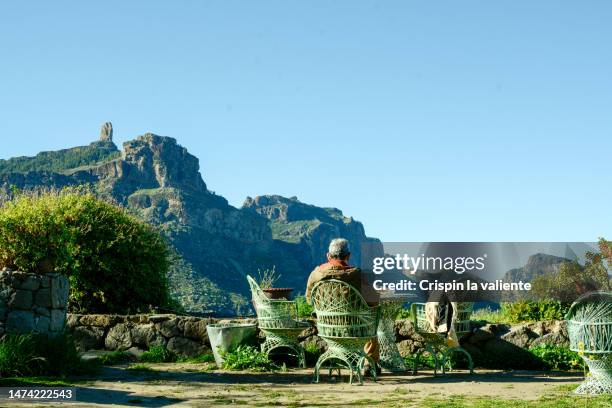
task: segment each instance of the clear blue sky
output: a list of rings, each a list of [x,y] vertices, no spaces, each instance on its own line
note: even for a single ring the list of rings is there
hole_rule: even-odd
[[[147,131],[174,137],[200,159],[201,172],[209,187],[239,207],[246,196],[266,194],[297,195],[303,202],[336,207],[364,223],[367,233],[387,241],[501,240],[508,241],[592,241],[602,234],[612,238],[612,23],[612,4],[608,1],[499,1],[220,1],[3,2],[0,6],[0,158],[85,144],[96,139],[101,122],[113,121],[117,145]]]

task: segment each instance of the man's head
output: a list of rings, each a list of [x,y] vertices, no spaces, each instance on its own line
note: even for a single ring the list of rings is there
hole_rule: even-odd
[[[341,238],[336,238],[331,241],[329,247],[327,255],[328,260],[334,259],[339,260],[348,261],[351,253],[350,252],[349,244],[348,240]]]

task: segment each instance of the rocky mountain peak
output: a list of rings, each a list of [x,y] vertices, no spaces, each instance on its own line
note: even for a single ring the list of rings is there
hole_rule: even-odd
[[[546,275],[558,272],[561,265],[566,262],[570,262],[570,259],[542,253],[537,253],[529,257],[525,266],[508,271],[504,276],[504,281],[509,282],[518,282],[519,280],[530,281],[539,276]]]
[[[298,198],[294,196],[289,198],[278,195],[265,195],[252,198],[248,196],[243,204],[243,208],[257,213],[273,221],[290,222],[317,219],[324,222],[333,222],[341,221],[350,222],[348,218],[343,216],[342,211],[335,208],[324,208],[300,202]]]
[[[108,141],[112,142],[113,140],[113,127],[111,122],[105,122],[101,127],[99,140],[102,141]]]
[[[136,139],[123,143],[123,160],[135,167],[142,180],[152,181],[159,187],[178,187],[192,190],[205,191],[206,187],[199,171],[199,160],[188,152],[186,148],[180,146],[174,138],[156,135],[152,133],[146,133]]]
[[[278,195],[264,195],[253,198],[247,197],[242,207],[244,211],[253,212],[268,219],[274,239],[290,245],[284,247],[288,250],[294,251],[294,258],[299,259],[300,264],[310,269],[316,265],[324,261],[328,246],[331,239],[340,237],[348,239],[352,246],[352,262],[356,265],[360,265],[361,259],[361,244],[368,243],[374,253],[383,254],[382,244],[376,239],[367,237],[362,223],[355,220],[351,217],[345,217],[340,209],[319,207],[301,202],[295,197],[288,198]]]

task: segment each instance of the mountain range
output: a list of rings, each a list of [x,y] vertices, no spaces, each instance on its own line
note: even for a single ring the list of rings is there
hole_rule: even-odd
[[[0,189],[7,198],[11,188],[28,189],[87,185],[101,197],[115,201],[143,220],[158,227],[169,240],[176,254],[169,276],[172,293],[186,310],[196,312],[211,310],[218,314],[238,314],[250,298],[246,274],[258,276],[258,271],[275,267],[280,276],[277,286],[293,287],[297,293],[304,291],[308,274],[318,264],[324,261],[328,243],[334,237],[344,237],[350,241],[353,253],[352,261],[359,266],[361,245],[366,243],[382,251],[381,241],[366,236],[363,225],[335,208],[323,208],[301,202],[295,197],[288,198],[276,195],[248,196],[241,208],[232,207],[225,198],[210,191],[200,173],[199,161],[173,138],[147,133],[124,143],[121,151],[114,145],[112,124],[108,122],[102,126],[99,139],[87,145],[56,151],[40,153],[33,157],[19,157],[0,161]]]

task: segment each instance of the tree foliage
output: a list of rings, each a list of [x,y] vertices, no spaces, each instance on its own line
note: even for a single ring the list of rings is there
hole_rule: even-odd
[[[557,299],[570,303],[582,294],[598,290],[610,290],[610,278],[604,260],[607,260],[609,266],[612,259],[610,252],[610,242],[602,238],[599,242],[600,253],[587,252],[585,265],[581,265],[575,261],[563,263],[560,267],[558,273],[540,276],[533,280],[532,285],[532,293],[542,299]]]
[[[166,242],[153,228],[138,220],[119,206],[100,200],[90,192],[72,189],[66,189],[61,191],[18,193],[16,197],[0,207],[0,266],[23,271],[40,273],[57,272],[69,276],[71,285],[70,309],[77,312],[124,313],[148,309],[149,305],[163,306],[169,303],[167,276],[169,264],[169,250]]]

